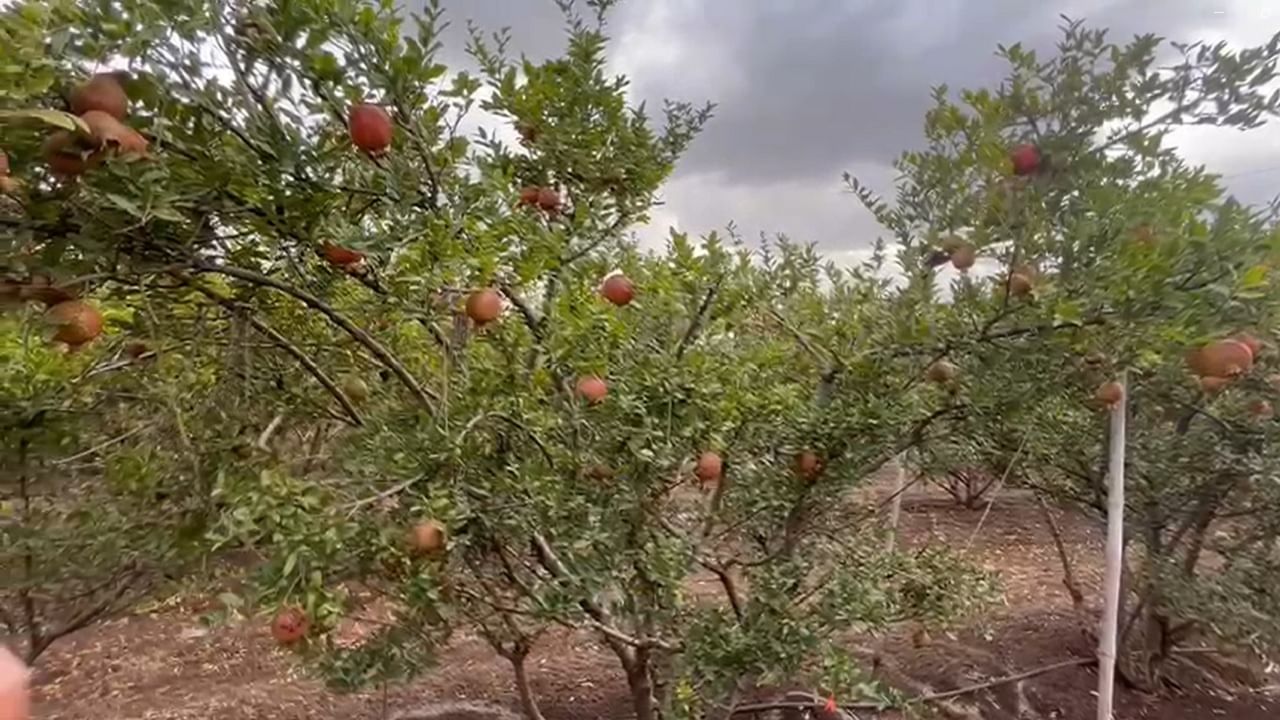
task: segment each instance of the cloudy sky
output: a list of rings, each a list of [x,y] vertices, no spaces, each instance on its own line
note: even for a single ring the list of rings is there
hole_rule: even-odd
[[[879,232],[875,222],[842,187],[841,172],[848,170],[878,190],[891,189],[893,158],[919,142],[930,87],[944,82],[953,88],[988,86],[1000,78],[1004,66],[994,55],[996,44],[1019,42],[1047,51],[1059,37],[1060,14],[1085,19],[1090,26],[1110,28],[1114,41],[1151,31],[1174,40],[1225,40],[1234,44],[1259,44],[1280,28],[1280,2],[1262,0],[852,0],[624,0],[610,20],[612,69],[631,78],[634,98],[656,104],[663,97],[718,103],[716,115],[668,184],[651,226],[638,232],[647,242],[661,239],[669,225],[697,235],[734,221],[748,238],[782,231],[799,240],[816,242],[824,253],[841,262],[857,261]],[[1215,129],[1184,130],[1175,139],[1188,157],[1227,177],[1228,186],[1244,201],[1261,203],[1280,193],[1280,124],[1248,133]],[[512,27],[514,48],[537,60],[556,53],[564,46],[563,24],[554,0],[444,0],[453,26],[444,51],[451,64],[463,62],[463,26],[468,18],[487,28]]]

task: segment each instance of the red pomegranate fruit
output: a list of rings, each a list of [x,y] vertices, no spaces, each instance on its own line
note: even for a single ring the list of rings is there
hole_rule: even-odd
[[[1041,153],[1036,145],[1027,143],[1016,146],[1010,153],[1010,159],[1014,174],[1018,176],[1024,176],[1034,174],[1040,169],[1042,158]]]
[[[518,204],[521,206],[536,206],[538,203],[540,188],[536,186],[523,186],[519,192],[519,199]]]
[[[1120,402],[1124,396],[1124,387],[1118,381],[1109,381],[1099,386],[1095,392],[1095,398],[1099,403],[1108,408],[1113,406]]]
[[[284,646],[291,646],[305,638],[310,628],[310,622],[305,612],[299,608],[291,607],[280,611],[273,620],[271,626],[271,633],[276,642]]]
[[[1033,288],[1033,283],[1031,277],[1028,273],[1021,271],[1016,271],[1010,274],[1008,281],[1008,289],[1011,296],[1016,297],[1023,298],[1031,295]]]
[[[502,299],[498,292],[492,289],[483,289],[472,292],[468,297],[465,306],[466,315],[477,325],[484,325],[498,318],[502,312],[503,304]]]
[[[103,329],[103,317],[96,307],[87,301],[77,300],[68,300],[52,306],[45,312],[44,321],[55,328],[52,340],[74,347],[89,343],[98,337]]]
[[[323,259],[332,266],[345,270],[358,267],[364,263],[366,258],[365,254],[359,251],[325,242],[320,248]]]
[[[42,144],[42,154],[52,173],[61,178],[68,179],[76,177],[101,164],[103,157],[100,153],[90,153],[89,140],[69,131],[56,131]]]
[[[611,303],[616,306],[625,306],[633,300],[635,293],[634,284],[626,277],[619,272],[606,278],[601,289],[602,295]]]
[[[102,111],[93,110],[83,114],[82,119],[92,132],[92,143],[94,147],[109,151],[117,151],[120,155],[133,156],[145,156],[149,147],[146,138],[111,115]]]
[[[976,263],[977,255],[977,249],[971,244],[966,242],[959,245],[951,252],[950,260],[953,267],[962,272],[969,270]]]
[[[1252,367],[1255,357],[1249,347],[1240,341],[1232,339],[1224,339],[1207,344],[1188,353],[1186,360],[1187,364],[1198,376],[1205,377],[1230,378],[1248,372]]]
[[[576,393],[589,404],[594,405],[601,403],[607,395],[608,388],[606,382],[598,376],[590,375],[579,379],[576,386]]]
[[[543,187],[538,190],[537,203],[538,207],[544,211],[551,213],[559,210],[561,206],[562,202],[560,195],[554,188],[548,187]]]
[[[69,99],[70,110],[74,114],[82,116],[90,112],[101,112],[121,121],[127,116],[129,98],[117,76],[112,73],[101,73],[93,76],[86,82],[78,86],[71,91]]]
[[[823,463],[816,453],[807,450],[799,453],[795,456],[793,463],[793,468],[797,476],[809,483],[814,480],[821,474],[823,467]]]
[[[958,373],[958,370],[955,365],[944,359],[939,359],[929,365],[925,372],[926,379],[936,384],[947,384],[954,380]]]
[[[708,451],[702,453],[697,459],[694,470],[694,474],[701,483],[709,483],[718,481],[722,475],[723,467],[723,462],[721,456],[715,452]]]
[[[365,103],[360,103],[352,106],[349,112],[349,135],[354,145],[361,150],[372,155],[380,154],[386,151],[392,143],[394,134],[394,127],[389,114],[381,106]]]
[[[445,526],[438,521],[429,519],[418,523],[411,528],[408,533],[408,545],[412,555],[421,557],[435,555],[443,551],[447,545],[448,535]]]
[[[1232,339],[1243,344],[1248,347],[1255,362],[1261,354],[1263,349],[1263,344],[1258,338],[1247,332],[1239,332],[1230,339]]]

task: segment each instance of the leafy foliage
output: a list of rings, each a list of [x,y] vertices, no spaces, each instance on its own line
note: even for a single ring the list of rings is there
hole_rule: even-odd
[[[61,356],[38,341],[39,313],[27,302],[4,319],[5,356],[6,458],[18,457],[18,519],[6,522],[5,598],[22,605],[38,584],[83,585],[79,562],[103,552],[98,568],[182,568],[188,558],[244,551],[256,559],[252,599],[223,594],[229,607],[300,608],[311,622],[300,652],[343,689],[425,671],[456,629],[476,630],[525,678],[524,660],[542,633],[560,626],[594,633],[619,658],[637,717],[706,716],[765,685],[805,676],[842,697],[879,693],[836,640],[844,629],[874,630],[909,619],[941,624],[979,611],[994,579],[937,548],[885,553],[874,511],[856,492],[887,461],[915,447],[1033,461],[1027,479],[1085,502],[1097,499],[1097,457],[1098,420],[1083,402],[1100,376],[1070,358],[1098,346],[1136,379],[1136,417],[1153,424],[1170,402],[1218,416],[1179,386],[1181,350],[1229,325],[1267,328],[1275,223],[1224,201],[1213,178],[1162,147],[1163,132],[1181,121],[1251,127],[1277,107],[1263,92],[1279,43],[1239,53],[1188,46],[1183,66],[1153,72],[1154,37],[1120,48],[1072,23],[1057,58],[1044,64],[1018,46],[1005,50],[1012,72],[1001,90],[965,93],[958,107],[941,88],[926,124],[927,149],[902,156],[903,180],[891,205],[849,178],[854,191],[894,234],[905,287],[880,279],[891,252],[882,241],[867,265],[843,270],[783,237],[750,249],[730,229],[695,240],[674,232],[662,251],[645,252],[628,236],[713,108],[669,101],[657,121],[626,101],[627,81],[606,74],[608,2],[563,3],[568,37],[564,55],[538,64],[509,54],[510,35],[472,29],[469,49],[478,72],[452,71],[437,61],[444,12],[434,3],[408,18],[387,3],[312,0],[232,6],[204,0],[84,2],[21,3],[0,16],[5,47],[0,102],[13,119],[69,107],[65,98],[99,63],[128,64],[129,126],[144,136],[147,152],[86,148],[84,171],[52,173],[47,119],[6,127],[5,148],[23,185],[0,217],[8,283],[20,301],[36,299],[43,278],[106,309],[106,337]],[[1240,524],[1243,548],[1212,592],[1191,581],[1168,583],[1177,555],[1147,550],[1143,581],[1145,605],[1169,616],[1229,602],[1268,612],[1268,496],[1265,433],[1231,426],[1215,423],[1136,441],[1135,475],[1149,477],[1144,508],[1207,506]],[[999,283],[964,274],[941,302],[930,257],[957,232],[1006,271]],[[347,112],[355,102],[383,106],[395,127],[389,151],[371,155],[351,147]],[[1008,146],[1028,138],[1041,145],[1047,167],[1032,178],[1008,178]],[[74,488],[36,506],[30,488],[55,485],[66,454],[102,464],[71,475]],[[468,316],[466,300],[479,290],[500,292],[507,311],[491,323]],[[511,123],[521,142],[461,129],[479,108]],[[639,290],[625,307],[599,297],[601,279],[622,271]],[[695,481],[692,460],[712,450],[725,460],[720,478]],[[1030,299],[1008,292],[1010,272],[1028,264],[1036,286]],[[422,523],[446,531],[443,549],[405,540]],[[588,375],[605,380],[606,398],[591,403],[574,389]],[[949,358],[960,370],[953,380],[928,382],[930,364]],[[146,339],[157,355],[122,356],[124,336]],[[1242,488],[1200,497],[1232,466]],[[1124,239],[1141,222],[1159,239],[1153,248]],[[1151,123],[1144,110],[1165,100],[1176,108]],[[539,716],[527,683],[519,681],[527,714]],[[68,557],[69,538],[101,548]],[[28,631],[43,622],[29,614],[7,622]],[[1159,487],[1175,469],[1186,487]]]

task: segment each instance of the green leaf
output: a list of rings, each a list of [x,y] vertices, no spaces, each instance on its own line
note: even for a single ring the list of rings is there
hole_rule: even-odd
[[[28,110],[14,110],[0,111],[0,121],[35,122],[86,135],[92,135],[91,131],[85,122],[80,118],[70,113],[64,111],[47,109],[30,109]]]
[[[1242,289],[1253,289],[1267,285],[1268,268],[1264,265],[1256,265],[1249,268],[1243,275],[1240,281],[1240,285]]]
[[[138,205],[129,199],[113,193],[104,193],[104,197],[115,206],[135,217],[139,218],[143,218],[147,215]]]

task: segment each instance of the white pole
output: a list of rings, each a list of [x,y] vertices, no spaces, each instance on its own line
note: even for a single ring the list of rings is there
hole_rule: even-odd
[[[1098,650],[1099,674],[1097,720],[1113,720],[1114,687],[1117,637],[1119,615],[1125,505],[1124,496],[1124,469],[1126,436],[1127,372],[1122,372],[1119,381],[1123,391],[1121,398],[1110,410],[1110,436],[1108,466],[1108,489],[1106,559],[1104,578],[1104,609]]]
[[[891,503],[889,525],[890,530],[886,543],[886,552],[892,553],[895,549],[900,519],[902,495],[906,484],[906,451],[904,450],[895,459],[896,468],[894,488]]]

